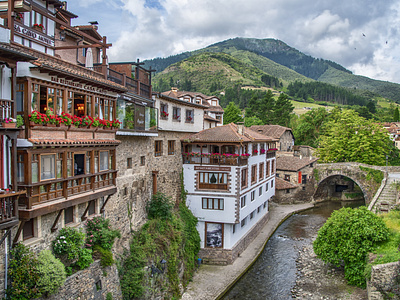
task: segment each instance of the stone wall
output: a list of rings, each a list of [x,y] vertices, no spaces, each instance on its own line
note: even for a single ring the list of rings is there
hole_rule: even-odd
[[[89,268],[78,272],[68,277],[64,285],[60,288],[58,292],[46,298],[41,298],[48,300],[73,300],[80,299],[78,300],[95,299],[106,299],[106,295],[111,292],[112,296],[112,299],[122,299],[122,294],[119,282],[118,272],[115,264],[105,268],[100,267],[100,260],[96,260]]]
[[[392,262],[394,263],[383,264],[372,266],[371,279],[367,283],[368,300],[383,300],[384,298],[382,294],[376,289],[376,285],[387,285],[391,284],[392,278],[396,275],[398,275],[399,267],[400,262]]]
[[[260,232],[269,219],[271,214],[268,211],[263,218],[259,220],[247,234],[231,249],[201,248],[198,256],[202,259],[204,264],[223,265],[232,264],[249,245]]]

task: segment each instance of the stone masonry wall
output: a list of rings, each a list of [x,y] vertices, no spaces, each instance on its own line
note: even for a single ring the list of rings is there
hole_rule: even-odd
[[[111,292],[112,296],[112,299],[122,299],[122,294],[119,282],[119,278],[117,269],[115,265],[104,268],[100,267],[100,260],[96,260],[89,268],[78,272],[68,277],[65,283],[56,294],[54,294],[49,297],[40,299],[53,300],[73,300],[80,299],[78,300],[97,299],[106,299],[106,295]]]
[[[383,264],[372,266],[371,279],[367,284],[368,300],[383,300],[384,298],[381,293],[377,290],[375,286],[376,284],[383,285],[390,284],[392,279],[399,269],[399,262],[392,262],[394,263]]]

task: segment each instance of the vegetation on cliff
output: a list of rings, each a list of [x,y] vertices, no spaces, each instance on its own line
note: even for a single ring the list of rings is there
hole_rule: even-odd
[[[170,199],[161,193],[156,193],[148,205],[148,222],[139,230],[134,233],[130,245],[130,250],[126,253],[120,263],[119,269],[121,286],[124,299],[147,299],[162,296],[169,298],[180,297],[182,289],[190,280],[195,269],[195,263],[200,246],[200,238],[196,228],[197,220],[186,206],[185,201],[180,202],[178,209],[173,209]]]

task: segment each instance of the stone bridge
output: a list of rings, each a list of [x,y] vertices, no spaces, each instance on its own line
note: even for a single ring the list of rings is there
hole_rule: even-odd
[[[400,172],[400,167],[395,167],[375,166],[359,163],[349,162],[347,163],[338,163],[316,164],[314,171],[314,178],[318,186],[326,179],[332,176],[341,175],[348,177],[358,185],[364,194],[365,204],[368,206],[381,185],[381,181],[386,176],[387,172]]]

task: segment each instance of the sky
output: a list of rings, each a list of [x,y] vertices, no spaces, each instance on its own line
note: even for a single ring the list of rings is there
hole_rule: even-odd
[[[214,43],[237,37],[278,39],[308,55],[337,62],[357,75],[361,75],[376,79],[400,83],[400,0],[248,0],[244,1],[230,0],[68,0],[68,10],[80,16],[73,20],[73,25],[84,25],[91,21],[99,21],[99,34],[107,36],[107,41],[113,44],[108,53],[110,62],[123,62],[149,59],[157,57],[163,57],[203,48]]]

